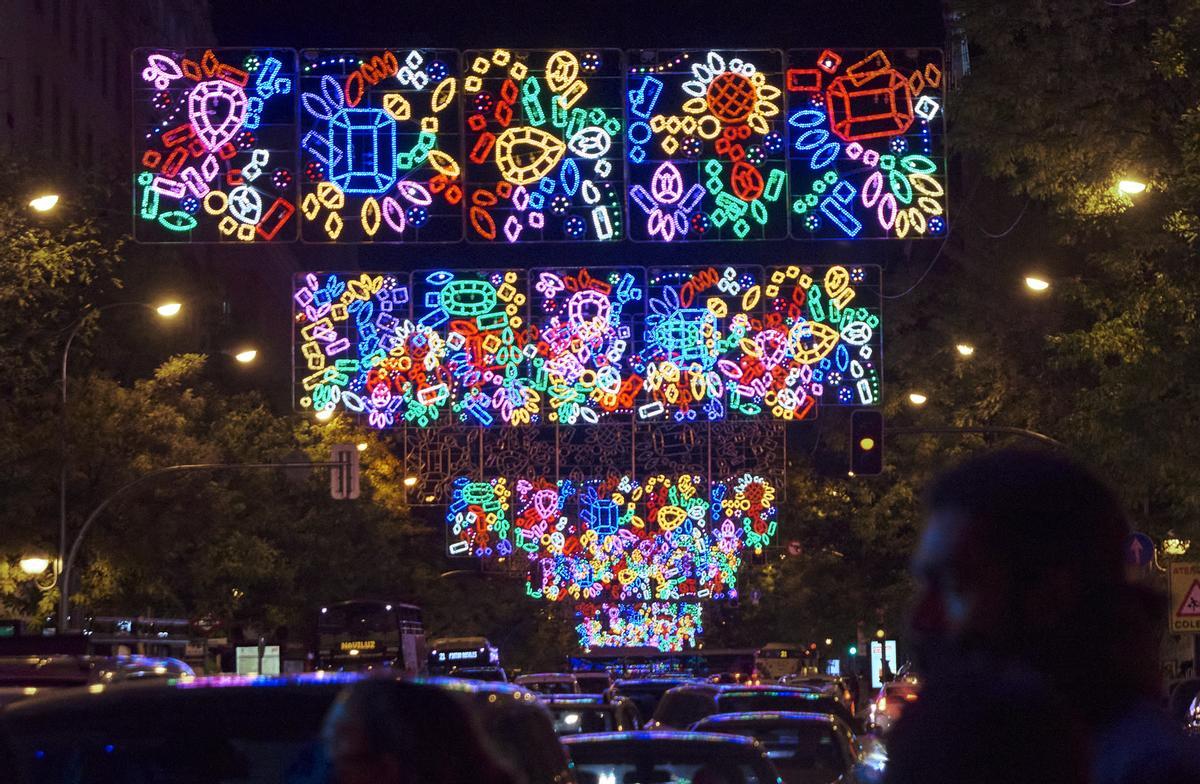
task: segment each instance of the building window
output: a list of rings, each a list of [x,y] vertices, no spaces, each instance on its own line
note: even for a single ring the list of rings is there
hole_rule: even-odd
[[[78,113],[73,109],[71,113],[70,122],[70,135],[68,140],[70,157],[71,162],[77,166],[80,164],[80,158],[81,148],[79,132]]]
[[[109,92],[109,85],[111,76],[109,52],[109,43],[106,35],[101,35],[100,42],[100,65],[99,69],[100,73],[102,97],[107,97]]]
[[[62,100],[61,89],[57,84],[52,87],[52,126],[50,130],[53,141],[52,147],[55,155],[60,155],[62,150],[62,135],[63,131],[62,112]]]
[[[69,47],[71,54],[77,56],[78,54],[78,8],[75,0],[66,0],[66,7]]]

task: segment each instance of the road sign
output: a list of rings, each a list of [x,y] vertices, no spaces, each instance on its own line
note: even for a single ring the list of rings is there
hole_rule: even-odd
[[[1125,563],[1130,566],[1146,567],[1152,562],[1155,550],[1152,540],[1146,535],[1138,531],[1127,536],[1125,547]]]
[[[335,444],[332,449],[332,461],[339,464],[331,468],[330,485],[331,497],[337,500],[354,499],[360,496],[359,468],[359,454],[356,444],[350,443]]]
[[[1174,633],[1200,633],[1200,563],[1192,562],[1172,562],[1170,566],[1170,631]]]
[[[888,661],[888,670],[894,674],[898,669],[896,640],[887,640],[884,642],[872,641],[870,645],[871,682],[874,688],[882,687],[882,681],[880,677],[884,660]]]
[[[279,675],[281,671],[280,662],[280,646],[255,646],[237,646],[235,653],[237,675]],[[258,669],[261,660],[261,671]]]

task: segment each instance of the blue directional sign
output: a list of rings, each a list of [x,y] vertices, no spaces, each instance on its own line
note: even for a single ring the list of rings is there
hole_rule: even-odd
[[[1130,566],[1146,567],[1152,562],[1155,548],[1151,539],[1145,534],[1138,532],[1134,532],[1127,537],[1125,545],[1125,563]]]

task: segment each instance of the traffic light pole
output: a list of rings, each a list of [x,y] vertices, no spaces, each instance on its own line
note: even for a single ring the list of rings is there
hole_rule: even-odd
[[[1039,443],[1056,448],[1067,449],[1065,444],[1051,437],[1039,432],[1023,428],[1002,426],[980,426],[976,427],[944,427],[938,428],[916,427],[886,427],[885,432],[889,434],[992,434],[1013,435],[1030,439]]]
[[[108,506],[124,494],[153,479],[170,474],[204,471],[254,470],[259,469],[336,468],[340,467],[345,471],[345,464],[341,461],[323,462],[247,463],[211,463],[174,465],[153,470],[121,486],[101,502],[88,516],[76,536],[62,564],[60,575],[60,591],[58,615],[56,622],[57,632],[62,633],[67,632],[69,611],[69,585],[73,564],[85,536],[95,521]]]

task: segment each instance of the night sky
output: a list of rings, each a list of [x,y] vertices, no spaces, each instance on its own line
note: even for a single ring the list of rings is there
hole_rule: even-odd
[[[867,2],[783,2],[674,3],[597,0],[590,2],[534,3],[434,0],[403,3],[384,0],[332,0],[328,2],[263,0],[212,0],[215,30],[222,45],[267,45],[295,47],[394,46],[431,46],[461,49],[494,46],[541,48],[568,46],[621,47],[721,47],[941,46],[944,37],[941,3],[874,0]]]

